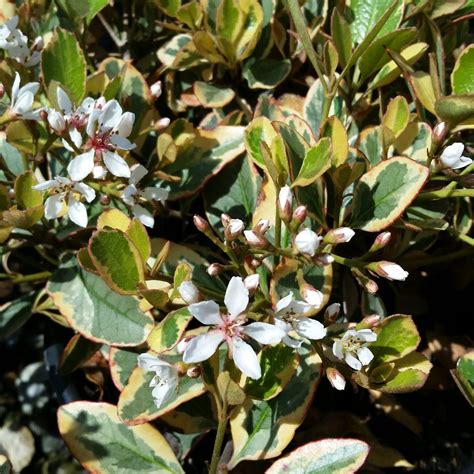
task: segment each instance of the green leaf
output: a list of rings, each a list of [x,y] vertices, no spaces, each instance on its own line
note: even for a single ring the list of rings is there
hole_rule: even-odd
[[[71,326],[85,337],[93,341],[119,346],[137,346],[145,341],[153,326],[153,319],[140,310],[138,301],[130,296],[121,295],[113,291],[104,283],[102,279],[79,268],[72,259],[61,265],[48,282],[47,289],[59,311],[67,320]]]
[[[300,358],[300,363],[293,378],[279,395],[267,401],[263,401],[248,399],[240,406],[235,408],[231,413],[230,424],[234,449],[228,468],[232,469],[239,463],[244,460],[267,459],[279,456],[292,439],[298,426],[303,422],[314,395],[321,372],[321,358],[307,346],[303,345],[298,351]]]
[[[250,89],[273,89],[287,77],[291,69],[291,61],[288,59],[275,60],[277,59],[264,59],[250,58],[244,65],[242,71],[242,75],[247,81]]]
[[[453,125],[455,125],[468,119],[474,118],[474,94],[468,95],[458,95],[443,97],[437,100],[435,107],[437,115],[443,120],[448,122]]]
[[[331,138],[321,138],[316,145],[311,148],[308,151],[305,156],[297,177],[292,183],[292,187],[298,186],[303,187],[313,183],[327,171],[331,167],[332,161],[332,153]]]
[[[435,107],[436,99],[436,94],[433,83],[431,75],[422,71],[416,71],[411,77],[414,90],[417,97],[425,109],[426,109],[434,115],[436,115]]]
[[[377,22],[389,8],[393,4],[393,0],[350,0],[350,8],[352,12],[353,20],[350,25],[352,36],[354,44],[360,43],[366,38]],[[403,16],[404,4],[404,0],[398,0],[395,10],[392,12],[376,36],[380,36],[397,29]]]
[[[137,293],[139,284],[144,282],[144,271],[142,258],[137,248],[127,236],[119,230],[112,230],[104,229],[95,233],[90,240],[88,248],[90,255],[95,267],[110,288],[124,295]]]
[[[474,44],[471,44],[462,51],[457,60],[451,75],[451,83],[454,94],[469,94],[474,93],[474,82],[472,79],[474,75]]]
[[[364,463],[369,453],[369,445],[361,440],[347,438],[343,439],[325,439],[308,443],[298,448],[274,463],[266,472],[266,474],[307,473],[316,474],[327,474],[331,473],[344,474],[351,474],[357,471]]]
[[[188,26],[193,30],[198,29],[202,21],[203,16],[203,12],[199,4],[191,2],[180,7],[176,14],[177,19]]]
[[[13,146],[7,142],[5,133],[0,133],[0,162],[4,167],[3,169],[7,170],[14,175],[17,176],[28,169],[28,162],[26,158]]]
[[[89,24],[98,13],[109,4],[108,0],[86,0],[88,5],[88,11],[86,19],[87,24]]]
[[[14,184],[15,198],[18,205],[21,209],[28,209],[42,205],[42,192],[31,188],[38,183],[34,175],[33,171],[26,171],[17,177]]]
[[[331,34],[335,45],[339,55],[339,59],[343,68],[348,63],[352,52],[352,39],[349,24],[342,14],[335,8],[332,15],[331,22]]]
[[[401,134],[408,124],[410,116],[409,108],[407,100],[401,96],[397,96],[388,103],[387,109],[383,117],[382,124],[389,129],[394,133],[395,137],[397,137]]]
[[[251,223],[252,215],[256,207],[258,191],[261,179],[253,165],[247,156],[244,156],[235,160],[224,168],[222,172],[217,176],[211,180],[204,190],[204,199],[207,218],[213,227],[223,231],[223,228],[220,217],[222,213],[227,213],[233,217]]]
[[[377,336],[377,340],[370,344],[370,349],[374,355],[374,363],[389,362],[403,357],[416,349],[420,341],[420,337],[415,324],[410,316],[402,315],[394,315],[384,319],[376,329]]]
[[[0,306],[0,340],[8,338],[28,321],[32,314],[32,308],[35,297],[35,293],[30,293],[14,300],[6,303]]]
[[[457,363],[456,369],[451,370],[451,374],[460,390],[472,407],[474,407],[474,352],[470,352],[460,357]]]
[[[348,136],[342,122],[335,116],[333,116],[328,119],[323,131],[323,136],[331,138],[332,150],[332,166],[336,168],[342,165],[347,160],[349,152]]]
[[[137,366],[138,361],[137,360],[139,354],[136,350],[122,349],[115,347],[111,347],[109,354],[109,361],[111,377],[113,382],[119,391],[122,391],[127,383],[133,371]]]
[[[369,160],[370,165],[374,165],[378,164],[382,160],[384,156],[383,129],[381,126],[374,126],[363,130],[360,135],[360,142],[358,148],[365,156]]]
[[[159,60],[166,66],[171,67],[173,64],[177,55],[193,38],[188,34],[178,34],[173,36],[171,40],[163,45],[158,51],[157,55]]]
[[[121,419],[128,425],[138,425],[155,419],[171,411],[178,406],[190,400],[203,394],[205,390],[201,378],[181,377],[177,391],[164,406],[157,408],[153,400],[152,393],[153,387],[150,387],[150,383],[155,375],[153,372],[145,372],[140,368],[136,368],[132,373],[129,381],[120,395],[118,403],[118,413]],[[163,354],[160,356],[170,363],[173,364],[182,360],[182,354],[173,355],[167,354]]]
[[[263,169],[266,169],[265,161],[263,157],[260,144],[263,142],[269,146],[277,135],[277,133],[273,127],[271,121],[265,117],[261,116],[253,120],[246,128],[244,134],[244,139],[245,147],[251,158],[252,158],[256,165]]]
[[[352,216],[350,226],[370,232],[376,232],[386,228],[394,222],[406,209],[421,190],[429,174],[429,169],[405,157],[394,157],[380,163],[362,176],[355,190]]]
[[[259,360],[262,372],[262,377],[257,380],[248,378],[244,390],[247,396],[261,400],[268,400],[278,395],[289,382],[295,372],[298,362],[296,352],[291,348],[282,344],[274,346],[265,346],[259,354]]]
[[[169,313],[153,330],[150,334],[147,340],[148,344],[153,351],[159,353],[165,352],[175,347],[182,337],[189,323],[192,319],[192,316],[189,312],[187,306],[178,310]]]
[[[137,219],[133,218],[130,223],[126,231],[126,234],[129,239],[135,246],[140,254],[144,267],[147,260],[151,253],[151,244],[149,236],[147,231],[141,222]]]
[[[179,474],[184,472],[166,440],[157,429],[148,424],[136,427],[129,427],[124,425],[117,416],[117,407],[111,404],[80,401],[61,406],[58,411],[58,420],[59,432],[74,456],[84,467],[88,472],[113,472],[119,474],[134,472],[161,474]]]
[[[71,93],[73,98],[76,103],[80,102],[84,95],[86,80],[86,63],[84,55],[80,47],[73,34],[65,30],[58,28],[55,32],[50,42],[47,44],[42,53],[41,66],[44,82],[47,89],[52,80],[57,81],[66,87]]]
[[[102,346],[102,344],[91,341],[76,333],[69,341],[65,348],[61,357],[58,373],[61,375],[66,375],[71,373],[78,369],[98,351]]]
[[[165,14],[169,16],[174,17],[176,16],[177,12],[181,6],[181,0],[154,0],[154,1],[157,5]]]
[[[393,144],[395,149],[399,155],[409,156],[413,160],[421,164],[427,164],[428,157],[428,153],[431,148],[432,138],[432,129],[428,124],[421,122],[412,122],[407,125],[404,131],[400,134]]]
[[[232,88],[222,88],[206,82],[196,81],[194,84],[194,93],[201,104],[207,108],[218,108],[223,107],[231,102],[236,94]]]

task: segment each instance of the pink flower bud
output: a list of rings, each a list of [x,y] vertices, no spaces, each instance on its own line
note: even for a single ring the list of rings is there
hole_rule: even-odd
[[[155,122],[154,126],[154,130],[156,131],[160,131],[166,128],[170,125],[171,121],[170,118],[166,117],[164,117]]]
[[[47,121],[48,117],[48,115],[47,111],[43,109],[43,110],[40,111],[39,116],[41,120],[46,121]]]
[[[258,248],[262,248],[262,249],[268,246],[268,241],[264,236],[253,231],[245,230],[247,231],[244,231],[245,238],[250,246]]]
[[[41,51],[44,47],[44,41],[42,37],[41,36],[37,36],[39,37],[36,37],[33,43],[32,42],[31,50],[34,51]]]
[[[317,265],[324,266],[332,264],[334,261],[334,257],[330,254],[326,253],[322,253],[322,254],[317,255],[314,260]]]
[[[292,215],[292,203],[293,199],[292,192],[289,186],[285,186],[281,188],[279,193],[278,200],[279,210],[281,219],[285,222],[290,222]]]
[[[232,241],[239,237],[242,233],[245,227],[245,226],[242,220],[238,219],[230,219],[227,226],[225,228],[224,232],[226,240],[231,241]]]
[[[270,223],[268,219],[260,219],[256,225],[254,226],[252,230],[255,232],[263,235],[264,234],[267,232],[270,226]]]
[[[367,266],[368,269],[373,271],[379,275],[390,280],[404,281],[408,277],[409,273],[405,271],[402,267],[395,263],[387,261],[379,261]]]
[[[196,365],[187,369],[186,374],[188,377],[192,378],[196,378],[200,376],[201,374],[201,369],[200,365]]]
[[[321,306],[323,301],[323,294],[318,290],[311,285],[306,283],[300,287],[300,292],[302,297],[306,302],[312,306],[317,307]]]
[[[432,138],[435,143],[439,145],[440,144],[444,141],[448,128],[445,122],[439,122],[434,128],[432,134]]]
[[[378,291],[378,287],[377,283],[373,280],[368,278],[363,284],[366,291],[371,294],[376,294]]]
[[[244,279],[244,286],[250,291],[248,292],[253,292],[258,288],[259,282],[259,275],[257,274],[253,274],[248,276]]]
[[[307,210],[306,206],[302,205],[300,205],[294,210],[292,218],[293,221],[298,224],[302,224],[305,220],[307,216]]]
[[[325,243],[336,244],[349,242],[355,234],[353,230],[347,227],[343,227],[331,230],[325,235],[324,240]]]
[[[221,222],[224,228],[227,227],[231,219],[231,218],[228,214],[222,213],[221,216]]]
[[[330,383],[333,387],[334,388],[338,390],[343,390],[345,389],[346,381],[344,377],[337,369],[330,367],[329,366],[326,370],[326,374],[328,379]]]
[[[4,83],[0,83],[0,99],[2,99],[5,94],[5,88],[3,84]]]
[[[317,250],[322,239],[313,231],[309,229],[305,229],[298,233],[295,239],[295,245],[297,249],[300,253],[306,254],[312,257],[314,256]]]
[[[207,269],[207,273],[211,276],[216,276],[220,274],[224,271],[224,267],[220,264],[216,263],[212,263]]]
[[[364,329],[362,328],[372,329],[378,326],[382,320],[381,316],[376,314],[366,316],[357,326],[357,329]]]
[[[377,236],[374,242],[373,246],[377,248],[377,250],[382,248],[384,247],[390,242],[392,235],[390,232],[386,231],[379,234]]]
[[[340,307],[341,307],[340,303],[333,303],[326,308],[324,316],[324,320],[329,324],[335,322],[340,312]]]
[[[205,233],[209,232],[210,229],[209,225],[206,220],[205,220],[201,217],[198,215],[194,215],[193,220],[194,224],[199,231]]]
[[[150,88],[152,96],[156,99],[157,99],[161,96],[162,92],[162,83],[161,81],[157,81],[151,85]]]
[[[196,303],[200,300],[200,293],[197,287],[193,283],[192,281],[183,281],[178,288],[178,291],[181,297],[187,304],[191,304]]]

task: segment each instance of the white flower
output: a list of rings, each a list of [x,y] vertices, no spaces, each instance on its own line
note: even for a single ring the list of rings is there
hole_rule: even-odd
[[[20,88],[20,75],[16,72],[12,89],[10,111],[16,116],[31,120],[38,120],[40,110],[32,111],[34,100],[34,96],[37,92],[39,88],[39,82],[34,82],[28,83]]]
[[[135,117],[133,113],[129,112],[123,113],[121,105],[114,99],[107,102],[102,108],[94,107],[89,115],[86,130],[89,139],[85,146],[90,150],[72,159],[68,166],[68,172],[73,179],[79,181],[83,179],[93,171],[96,159],[103,162],[108,171],[115,176],[122,177],[130,177],[130,169],[127,163],[116,151],[121,150],[128,151],[136,147],[127,138],[131,133]]]
[[[322,292],[316,289],[312,285],[306,284],[301,287],[300,291],[301,295],[305,301],[313,307],[321,307],[323,300],[323,296]]]
[[[390,280],[394,280],[403,281],[408,277],[409,273],[406,271],[399,265],[395,263],[387,261],[381,261],[369,266],[369,268],[379,275]]]
[[[295,245],[297,249],[300,253],[306,254],[312,257],[314,256],[318,248],[322,238],[318,236],[315,232],[309,229],[305,229],[298,233],[295,239]]]
[[[183,281],[178,288],[178,291],[182,299],[188,304],[192,304],[198,302],[200,298],[200,293],[198,289],[192,281]]]
[[[38,64],[41,56],[39,50],[38,43],[36,40],[31,49],[28,48],[28,38],[17,28],[18,22],[18,16],[14,16],[4,24],[0,26],[0,48],[6,50],[11,58],[27,67],[31,67]]]
[[[227,314],[222,314],[217,303],[213,301],[205,301],[190,305],[189,310],[192,315],[203,324],[214,326],[207,333],[193,338],[189,341],[184,352],[183,360],[187,363],[195,363],[204,361],[213,355],[219,345],[225,341],[229,348],[229,355],[240,370],[252,379],[258,379],[261,375],[261,368],[256,354],[250,345],[243,340],[247,335],[262,344],[275,344],[281,341],[285,333],[270,323],[256,322],[243,326],[247,320],[244,314],[249,302],[249,293],[240,277],[233,277],[230,281],[225,294],[224,302],[228,312]]]
[[[285,335],[281,341],[288,346],[296,348],[302,345],[302,340],[293,338],[289,335],[294,331],[299,337],[315,340],[323,339],[326,335],[326,330],[320,322],[304,316],[303,315],[312,309],[312,305],[301,301],[295,300],[292,291],[288,295],[278,301],[275,307],[275,325],[284,331]]]
[[[131,175],[129,180],[129,184],[123,191],[122,198],[124,202],[132,208],[132,212],[143,225],[153,228],[154,224],[154,219],[152,214],[143,206],[139,204],[140,202],[163,201],[167,199],[169,194],[167,190],[155,187],[147,187],[142,190],[138,185],[139,181],[149,172],[144,166],[137,164],[132,166],[131,170]]]
[[[173,396],[177,391],[179,380],[178,372],[176,368],[161,358],[150,354],[145,353],[138,356],[138,365],[142,370],[155,373],[155,375],[150,383],[150,387],[153,387],[152,394],[156,407],[159,408],[166,404]]]
[[[333,353],[338,359],[343,360],[352,368],[355,370],[361,370],[363,366],[368,365],[374,357],[372,353],[367,347],[368,342],[373,342],[377,339],[377,335],[370,329],[364,329],[360,330],[347,330],[341,338],[335,338],[333,345]]]
[[[464,150],[464,144],[459,142],[455,142],[444,149],[440,157],[440,160],[444,166],[453,169],[459,169],[467,166],[472,163],[472,159],[461,155]]]
[[[66,130],[67,126],[64,116],[59,112],[53,109],[52,109],[48,112],[48,116],[47,118],[50,126],[56,133],[61,134]]]
[[[53,219],[62,216],[66,207],[67,213],[71,221],[82,227],[86,227],[88,222],[87,210],[85,206],[80,200],[82,195],[87,202],[91,202],[95,199],[96,193],[92,188],[85,184],[80,182],[76,182],[64,177],[57,176],[52,180],[48,180],[32,187],[39,191],[49,190],[49,196],[45,202],[45,215],[46,219]]]

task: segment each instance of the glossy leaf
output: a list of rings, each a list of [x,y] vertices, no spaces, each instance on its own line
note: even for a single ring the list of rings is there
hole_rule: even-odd
[[[451,82],[454,94],[470,94],[474,93],[474,84],[472,78],[474,74],[474,45],[471,44],[465,49],[462,52],[458,57],[451,76]]]
[[[321,138],[317,144],[308,150],[303,160],[303,162],[296,178],[292,183],[292,187],[298,186],[303,187],[313,183],[327,171],[331,167],[332,161],[332,149],[331,140],[328,138]]]
[[[139,353],[135,350],[127,349],[123,349],[115,347],[110,347],[109,358],[110,371],[113,383],[114,383],[118,390],[122,391],[126,385],[133,371],[137,367],[138,361],[137,363]]]
[[[156,326],[150,334],[147,341],[151,349],[155,352],[160,353],[165,352],[173,348],[181,339],[192,317],[187,308],[185,307],[167,314],[165,318]]]
[[[474,352],[470,352],[460,357],[457,363],[456,369],[451,370],[451,373],[457,385],[465,397],[472,407],[474,407]]]
[[[242,75],[247,81],[250,89],[273,89],[287,77],[291,69],[291,61],[288,59],[274,60],[276,59],[261,59],[251,58],[245,63],[242,71]]]
[[[348,137],[345,129],[341,121],[335,116],[333,116],[328,119],[323,131],[323,136],[331,138],[332,150],[332,166],[336,168],[342,165],[347,160],[349,151]]]
[[[244,139],[245,147],[251,158],[252,158],[256,165],[263,169],[266,169],[265,161],[263,157],[260,144],[263,142],[269,145],[277,135],[277,133],[273,127],[271,121],[265,117],[261,116],[253,120],[246,128],[244,134]]]
[[[203,106],[207,108],[216,108],[223,107],[228,104],[232,101],[235,95],[234,90],[230,88],[226,88],[218,87],[212,84],[199,81],[194,82],[194,93],[201,104]]]
[[[15,198],[18,205],[21,209],[28,209],[39,206],[41,205],[43,200],[41,191],[36,190],[31,188],[38,183],[32,171],[26,171],[16,178],[14,187],[15,193]]]
[[[102,344],[91,341],[76,333],[69,341],[64,350],[61,358],[58,372],[62,375],[66,375],[71,373],[79,368],[99,350]]]
[[[455,125],[468,119],[474,118],[474,94],[468,95],[458,95],[442,97],[436,101],[435,109],[438,116],[443,120]]]
[[[32,315],[32,311],[35,294],[29,293],[0,306],[0,340],[5,339],[9,337],[26,323]]]
[[[405,98],[401,96],[397,96],[389,102],[388,106],[383,118],[382,123],[383,125],[391,130],[396,138],[401,134],[408,124],[410,116],[409,108],[408,103]]]

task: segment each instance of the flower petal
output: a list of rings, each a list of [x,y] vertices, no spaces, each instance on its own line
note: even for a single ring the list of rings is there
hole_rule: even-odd
[[[103,131],[107,131],[113,129],[119,122],[122,116],[122,109],[120,105],[117,100],[113,99],[106,103],[102,110],[99,118],[100,128]]]
[[[147,371],[156,371],[160,366],[165,365],[169,365],[168,363],[159,357],[148,353],[144,353],[139,355],[137,359],[138,365],[142,370]]]
[[[203,324],[208,325],[219,325],[222,321],[219,306],[216,302],[209,300],[196,303],[192,304],[188,307],[189,311],[197,320]]]
[[[245,286],[241,277],[232,277],[227,287],[224,300],[225,306],[227,307],[231,321],[234,319],[243,312],[244,312],[248,305],[249,301],[249,291]]]
[[[130,168],[126,162],[121,156],[116,153],[108,151],[103,151],[102,154],[104,163],[107,168],[113,176],[122,177],[126,177],[126,178],[130,177]]]
[[[261,322],[254,322],[244,327],[243,330],[244,333],[257,341],[262,344],[278,344],[286,334],[284,330],[272,324]]]
[[[67,94],[61,87],[57,87],[57,101],[60,108],[63,113],[69,115],[72,111],[72,103]]]
[[[94,167],[94,149],[87,152],[77,156],[70,162],[67,168],[69,174],[74,181],[81,181],[87,176],[91,173]]]
[[[131,185],[132,184],[136,185],[145,176],[148,172],[147,168],[140,164],[134,164],[130,169],[131,172],[129,181]]]
[[[362,364],[363,365],[367,365],[371,362],[374,357],[373,353],[366,347],[362,347],[357,350],[357,354],[358,358]]]
[[[120,135],[112,135],[110,138],[110,143],[111,143],[116,147],[123,150],[131,150],[133,149],[137,146],[131,142],[127,138]]]
[[[377,337],[376,333],[369,329],[361,329],[356,332],[357,337],[362,340],[366,342],[372,342],[376,341]]]
[[[135,216],[141,223],[147,227],[152,228],[154,227],[154,218],[152,214],[144,207],[140,205],[137,204],[132,206],[132,211]]]
[[[295,323],[295,329],[298,334],[303,337],[314,340],[320,340],[326,336],[326,329],[323,324],[318,321],[308,318],[299,318]]]
[[[74,199],[74,197],[70,194],[68,201],[68,215],[71,221],[75,223],[81,227],[86,227],[88,222],[87,210],[84,204]]]
[[[72,141],[77,148],[80,148],[82,145],[82,136],[80,132],[75,128],[72,128],[72,126],[69,130],[69,134]]]
[[[238,337],[232,337],[233,355],[233,360],[236,366],[246,375],[253,379],[259,379],[261,376],[261,370],[257,355],[254,351],[251,346]]]
[[[288,336],[285,336],[282,340],[283,343],[289,347],[294,348],[298,348],[303,344],[303,340],[297,340],[292,338]]]
[[[345,360],[348,365],[353,369],[357,371],[362,369],[362,363],[355,357],[350,353],[346,353],[345,356]]]
[[[87,185],[83,183],[76,183],[73,188],[73,189],[81,194],[85,197],[86,201],[90,203],[91,202],[95,199],[96,195],[96,193],[94,189]]]
[[[49,220],[53,219],[59,216],[62,210],[64,202],[64,197],[61,193],[48,197],[45,203],[45,218]]]
[[[344,347],[342,341],[339,339],[335,339],[332,347],[332,351],[335,357],[342,360],[344,357]]]
[[[197,336],[191,339],[186,346],[183,356],[183,361],[187,363],[197,363],[206,360],[213,355],[219,345],[224,339],[223,333],[218,331],[210,331],[209,333]]]
[[[52,180],[47,180],[32,187],[33,189],[42,191],[48,189],[52,188],[56,188],[58,185],[57,181],[54,179]]]
[[[135,114],[131,112],[125,112],[121,117],[118,123],[115,127],[115,131],[119,133],[117,134],[122,137],[128,137],[132,131],[135,118]]]
[[[151,200],[159,201],[163,201],[167,199],[169,195],[169,191],[166,190],[161,188],[155,187],[146,187],[144,190],[144,196],[147,201],[153,201]]]
[[[290,293],[276,303],[275,312],[278,313],[289,306],[293,300],[294,299],[293,294],[291,291]]]

